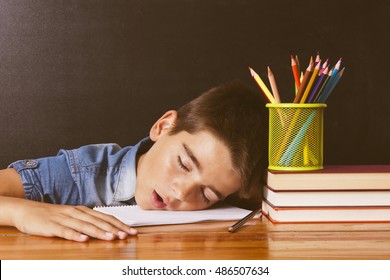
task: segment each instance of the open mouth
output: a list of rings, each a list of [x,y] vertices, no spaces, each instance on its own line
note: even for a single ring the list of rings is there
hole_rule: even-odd
[[[151,200],[152,204],[154,207],[159,209],[164,208],[168,205],[165,203],[164,202],[163,198],[154,190],[151,195]]]

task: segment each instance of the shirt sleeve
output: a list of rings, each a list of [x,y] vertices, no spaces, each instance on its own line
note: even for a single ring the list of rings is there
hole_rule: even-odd
[[[77,205],[81,204],[79,192],[70,171],[68,162],[64,154],[60,154],[53,157],[49,157],[32,160],[20,160],[13,163],[8,168],[13,168],[19,173],[25,192],[25,198],[34,201],[51,203],[56,204]]]
[[[129,147],[122,148],[116,144],[93,144],[70,150],[60,150],[56,156],[30,160],[22,160],[12,163],[9,167],[15,169],[20,175],[25,191],[25,198],[36,201],[55,204],[74,205],[84,205],[90,207],[108,205],[115,205],[130,204],[129,200],[135,195],[130,195],[124,199],[115,199],[114,194],[117,189],[120,170],[125,169],[123,172],[128,173],[134,172],[135,179],[135,150],[131,153],[127,153],[133,149]],[[122,164],[123,158],[131,157],[131,165]],[[128,189],[132,189],[126,180],[123,188]]]

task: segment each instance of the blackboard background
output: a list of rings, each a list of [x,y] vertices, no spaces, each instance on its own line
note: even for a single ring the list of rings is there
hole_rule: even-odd
[[[101,0],[68,1],[50,0],[0,0],[0,167],[4,168],[14,160],[54,155],[61,148],[72,148],[91,143],[115,142],[121,145],[133,145],[146,135],[154,121],[167,110],[176,108],[211,87],[238,78],[258,90],[247,69],[249,65],[266,79],[266,66],[271,67],[277,79],[283,100],[288,101],[293,99],[293,82],[289,60],[291,54],[298,54],[302,64],[307,65],[310,56],[318,51],[333,64],[341,57],[346,68],[345,74],[328,101],[325,117],[324,164],[390,164],[390,132],[389,49],[390,1],[334,1],[186,0],[133,0],[123,1]]]

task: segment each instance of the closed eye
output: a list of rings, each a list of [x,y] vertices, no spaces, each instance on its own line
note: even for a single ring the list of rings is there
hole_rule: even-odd
[[[202,189],[201,194],[202,198],[206,204],[210,204],[211,202],[207,197],[204,191]]]
[[[187,172],[191,171],[189,169],[189,168],[184,165],[182,161],[180,156],[177,157],[177,162],[180,168]]]
[[[221,197],[219,193],[209,187],[206,186],[201,189],[201,195],[203,196],[203,200],[208,204],[214,203],[220,201],[221,199]]]

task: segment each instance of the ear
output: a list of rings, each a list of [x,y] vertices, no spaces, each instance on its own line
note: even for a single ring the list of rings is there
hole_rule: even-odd
[[[178,115],[177,111],[173,110],[169,110],[171,111],[167,111],[164,115],[160,117],[152,127],[150,131],[150,136],[151,140],[155,142],[159,137],[167,132],[175,125]]]

